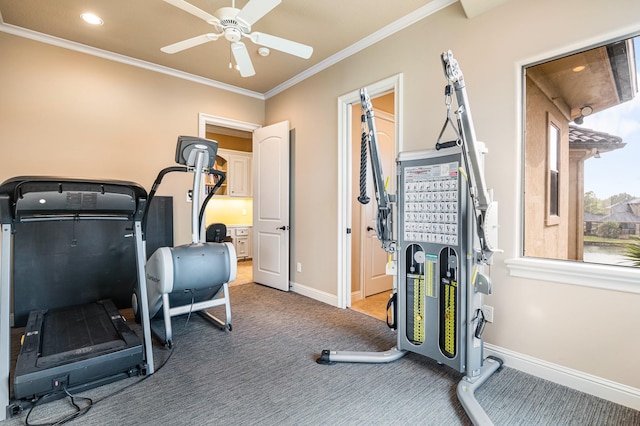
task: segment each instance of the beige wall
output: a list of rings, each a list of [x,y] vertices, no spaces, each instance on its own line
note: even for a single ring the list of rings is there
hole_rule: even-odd
[[[464,73],[478,137],[487,144],[486,178],[500,204],[500,246],[505,252],[497,255],[491,273],[494,283],[494,294],[486,299],[495,309],[495,322],[484,331],[487,342],[521,353],[640,389],[640,374],[630,374],[640,357],[640,339],[634,339],[632,331],[640,326],[640,295],[510,277],[503,260],[519,255],[520,187],[521,149],[519,65],[589,44],[605,33],[603,40],[627,27],[639,29],[640,3],[634,0],[554,1],[513,0],[473,19],[467,19],[459,5],[455,4],[306,80],[266,102],[266,123],[288,119],[296,130],[294,214],[291,230],[297,245],[291,259],[305,264],[304,272],[291,275],[294,282],[336,295],[337,255],[337,133],[337,97],[400,72],[404,73],[404,147],[408,150],[432,147],[445,117],[443,90],[445,82],[440,61],[440,52],[452,49]]]
[[[157,73],[6,34],[0,32],[0,140],[3,148],[0,157],[0,182],[17,175],[46,175],[128,180],[139,183],[148,190],[161,169],[174,164],[177,135],[198,135],[198,112],[219,115],[243,121],[261,124],[264,118],[264,101],[235,94]],[[174,195],[175,243],[190,242],[190,205],[186,201],[186,192],[192,181],[191,175],[174,173],[166,176],[159,194]]]

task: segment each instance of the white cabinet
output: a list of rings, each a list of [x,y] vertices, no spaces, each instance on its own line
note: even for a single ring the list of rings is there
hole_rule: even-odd
[[[239,197],[252,197],[252,153],[230,150],[218,149],[216,160],[216,169],[226,172],[226,180],[216,193],[216,195]],[[207,186],[212,186],[212,182],[207,182]]]
[[[251,237],[252,231],[251,227],[228,227],[228,235],[232,238],[234,247],[236,251],[237,258],[252,258],[252,250]]]

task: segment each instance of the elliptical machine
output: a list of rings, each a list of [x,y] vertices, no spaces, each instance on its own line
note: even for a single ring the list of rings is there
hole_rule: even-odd
[[[149,206],[164,176],[171,172],[194,172],[192,195],[192,243],[173,247],[162,247],[156,250],[147,261],[145,267],[145,277],[149,310],[149,320],[162,315],[164,326],[163,332],[151,321],[151,330],[156,338],[169,348],[173,347],[171,317],[195,312],[223,330],[232,330],[228,283],[235,279],[237,268],[236,252],[232,244],[228,242],[216,243],[204,241],[201,237],[202,224],[207,203],[226,179],[226,173],[213,169],[218,147],[217,141],[187,136],[179,136],[176,149],[175,162],[183,166],[168,167],[160,171],[149,193],[149,199],[142,219],[144,232]],[[199,208],[203,173],[213,175],[217,181]],[[218,306],[225,306],[225,319],[221,320],[205,310]],[[132,305],[137,320],[141,314],[139,295],[135,291],[132,296]]]

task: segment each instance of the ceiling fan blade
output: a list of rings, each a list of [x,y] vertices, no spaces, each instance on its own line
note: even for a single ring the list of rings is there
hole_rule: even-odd
[[[172,44],[161,48],[160,50],[165,53],[171,54],[179,52],[205,43],[211,41],[217,40],[219,34],[212,33],[204,34]]]
[[[239,70],[242,77],[249,77],[255,75],[255,71],[247,49],[244,43],[240,42],[235,42],[231,44],[231,49],[235,60]]]
[[[198,17],[211,24],[219,22],[218,18],[187,2],[183,0],[163,0],[166,2],[176,7],[181,9],[186,12]]]
[[[313,52],[313,47],[275,36],[258,32],[254,32],[250,34],[250,39],[256,44],[277,50],[305,59],[309,58]]]
[[[281,3],[281,0],[250,0],[237,15],[236,18],[241,20],[250,26],[252,25],[269,12]]]

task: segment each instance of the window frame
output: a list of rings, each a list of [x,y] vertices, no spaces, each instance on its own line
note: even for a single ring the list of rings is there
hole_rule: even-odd
[[[517,240],[515,257],[504,259],[510,277],[515,277],[613,291],[640,294],[640,268],[580,262],[571,260],[559,260],[524,256],[525,201],[524,196],[525,184],[525,158],[526,74],[525,70],[530,66],[569,55],[624,39],[640,36],[640,24],[634,28],[623,28],[614,33],[605,34],[586,41],[582,41],[569,46],[565,45],[550,51],[543,52],[534,57],[515,62],[516,100],[515,98],[518,120],[517,125],[519,141],[518,145],[520,161],[518,168],[518,180],[516,197],[518,202],[516,228],[520,232]]]
[[[561,135],[562,135],[560,122],[555,118],[551,112],[547,112],[546,155],[547,166],[546,169],[546,201],[545,218],[546,226],[555,226],[560,224],[562,213],[560,209],[561,203],[561,181],[563,174],[561,168],[562,160],[562,151],[561,146],[562,140]],[[555,136],[555,170],[551,161],[553,160],[552,145],[553,140],[552,136],[553,130],[556,130]],[[555,171],[556,177],[555,183],[556,187],[554,192],[552,186],[554,183],[552,177]],[[555,203],[552,202],[555,195]],[[556,211],[552,211],[554,206]]]

